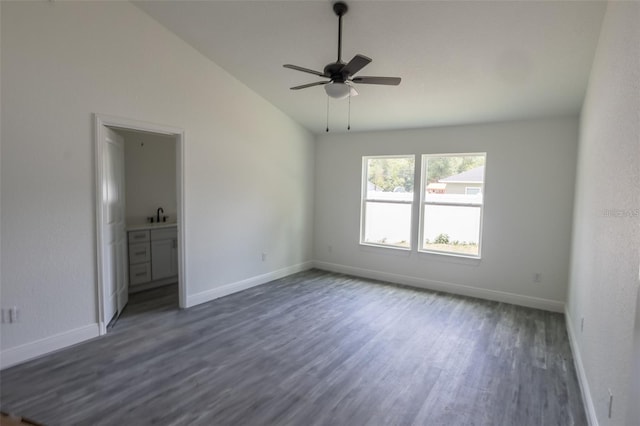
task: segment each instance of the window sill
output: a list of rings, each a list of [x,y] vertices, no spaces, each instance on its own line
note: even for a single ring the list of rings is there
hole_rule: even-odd
[[[366,243],[360,242],[359,244],[362,249],[368,250],[374,252],[379,252],[381,248],[384,251],[390,250],[389,253],[404,253],[408,254],[411,253],[411,248],[409,247],[386,245],[370,243]]]

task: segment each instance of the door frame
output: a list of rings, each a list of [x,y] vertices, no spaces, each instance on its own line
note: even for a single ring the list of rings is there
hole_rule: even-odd
[[[176,189],[178,242],[178,268],[179,308],[186,308],[186,291],[187,287],[185,265],[186,252],[185,254],[186,240],[184,207],[185,203],[184,179],[185,169],[184,165],[185,139],[185,133],[183,129],[171,126],[145,122],[104,114],[94,113],[94,135],[95,157],[95,204],[96,221],[95,232],[96,236],[97,292],[97,305],[99,332],[100,336],[106,334],[109,319],[105,318],[105,307],[103,273],[104,269],[103,260],[103,187],[105,176],[103,165],[105,146],[105,128],[139,131],[164,135],[174,136],[176,141]],[[127,258],[122,261],[128,262]]]

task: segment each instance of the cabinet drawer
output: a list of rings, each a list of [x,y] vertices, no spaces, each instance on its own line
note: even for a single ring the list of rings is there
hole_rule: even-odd
[[[151,230],[151,241],[154,241],[170,239],[177,239],[177,227],[172,227],[170,228],[166,228]]]
[[[148,242],[149,240],[149,231],[147,230],[142,230],[140,231],[130,231],[128,234],[128,241],[131,245],[131,243],[135,243]]]
[[[133,285],[145,283],[151,281],[151,270],[150,263],[149,262],[145,263],[138,264],[129,266],[129,281],[130,285]]]
[[[129,244],[129,263],[134,264],[148,262],[151,260],[150,243],[138,243],[136,244]]]

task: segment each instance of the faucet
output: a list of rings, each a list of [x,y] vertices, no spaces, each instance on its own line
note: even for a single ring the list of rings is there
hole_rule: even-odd
[[[156,220],[159,224],[160,220],[160,213],[162,212],[164,215],[164,211],[162,207],[160,207],[157,209],[157,213]]]

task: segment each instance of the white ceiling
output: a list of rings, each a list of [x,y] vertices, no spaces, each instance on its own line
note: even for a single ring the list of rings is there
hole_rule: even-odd
[[[497,121],[578,113],[582,103],[606,5],[596,1],[385,1],[348,1],[349,11],[343,19],[343,60],[347,61],[357,53],[371,57],[374,61],[356,75],[402,76],[401,86],[356,85],[360,94],[351,101],[351,131],[411,128]],[[292,86],[324,79],[284,68],[282,64],[289,63],[318,70],[337,59],[337,19],[332,10],[332,1],[136,1],[137,6],[249,87],[315,134],[325,130],[327,102],[322,86],[296,91],[288,90]],[[346,131],[348,100],[330,100],[330,126],[332,131]]]

